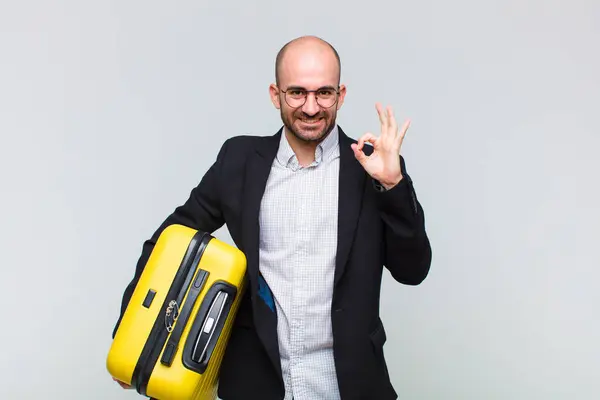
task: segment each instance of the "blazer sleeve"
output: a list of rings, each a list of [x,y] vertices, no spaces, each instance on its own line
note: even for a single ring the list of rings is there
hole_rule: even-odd
[[[159,226],[151,236],[143,243],[141,254],[137,262],[133,278],[125,288],[121,304],[120,314],[112,333],[113,339],[115,335],[124,313],[148,259],[162,231],[170,225],[179,224],[211,233],[222,227],[225,223],[221,208],[220,193],[221,171],[227,152],[227,140],[221,148],[215,161],[202,178],[198,185],[192,189],[186,201],[174,209]]]
[[[423,209],[417,198],[412,180],[406,171],[405,159],[401,156],[401,167],[403,178],[398,184],[389,190],[379,189],[377,195],[380,214],[384,224],[384,264],[395,280],[401,283],[411,285],[418,285],[426,278],[429,272],[432,256],[431,245],[425,227],[425,218]]]

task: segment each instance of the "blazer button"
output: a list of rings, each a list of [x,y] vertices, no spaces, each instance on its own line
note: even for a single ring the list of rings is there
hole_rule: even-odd
[[[343,308],[338,308],[334,310],[336,313],[342,312],[343,310]]]

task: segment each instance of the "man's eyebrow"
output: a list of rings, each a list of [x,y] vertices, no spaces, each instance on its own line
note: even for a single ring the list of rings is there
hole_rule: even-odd
[[[303,87],[299,86],[290,86],[288,87],[287,87],[286,91],[291,90],[301,90],[306,91],[307,89]],[[329,85],[325,86],[323,86],[316,89],[317,91],[327,89],[336,91],[335,90],[337,89],[333,86]]]
[[[330,85],[325,86],[321,87],[317,90],[329,89],[330,90],[334,90],[335,92],[336,88],[337,87]]]

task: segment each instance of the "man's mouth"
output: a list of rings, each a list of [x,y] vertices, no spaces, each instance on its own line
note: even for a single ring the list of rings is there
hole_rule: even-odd
[[[321,120],[321,118],[317,118],[319,119],[301,119],[301,122],[308,125],[315,124],[319,123]]]

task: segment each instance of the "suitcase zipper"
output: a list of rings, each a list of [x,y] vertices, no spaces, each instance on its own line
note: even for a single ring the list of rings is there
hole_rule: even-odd
[[[181,312],[177,318],[175,328],[173,329],[169,338],[161,359],[161,364],[167,366],[171,365],[175,354],[179,345],[183,331],[186,326],[194,306],[206,282],[209,275],[209,272],[205,270],[199,269],[193,284],[189,291],[189,293]]]
[[[166,296],[160,312],[148,337],[147,341],[135,367],[132,379],[132,384],[138,393],[145,396],[147,385],[154,367],[158,359],[171,330],[167,318],[167,313],[171,312],[170,316],[174,321],[178,316],[178,308],[182,301],[195,274],[198,262],[208,243],[212,238],[209,234],[198,231],[191,240],[185,255]]]

